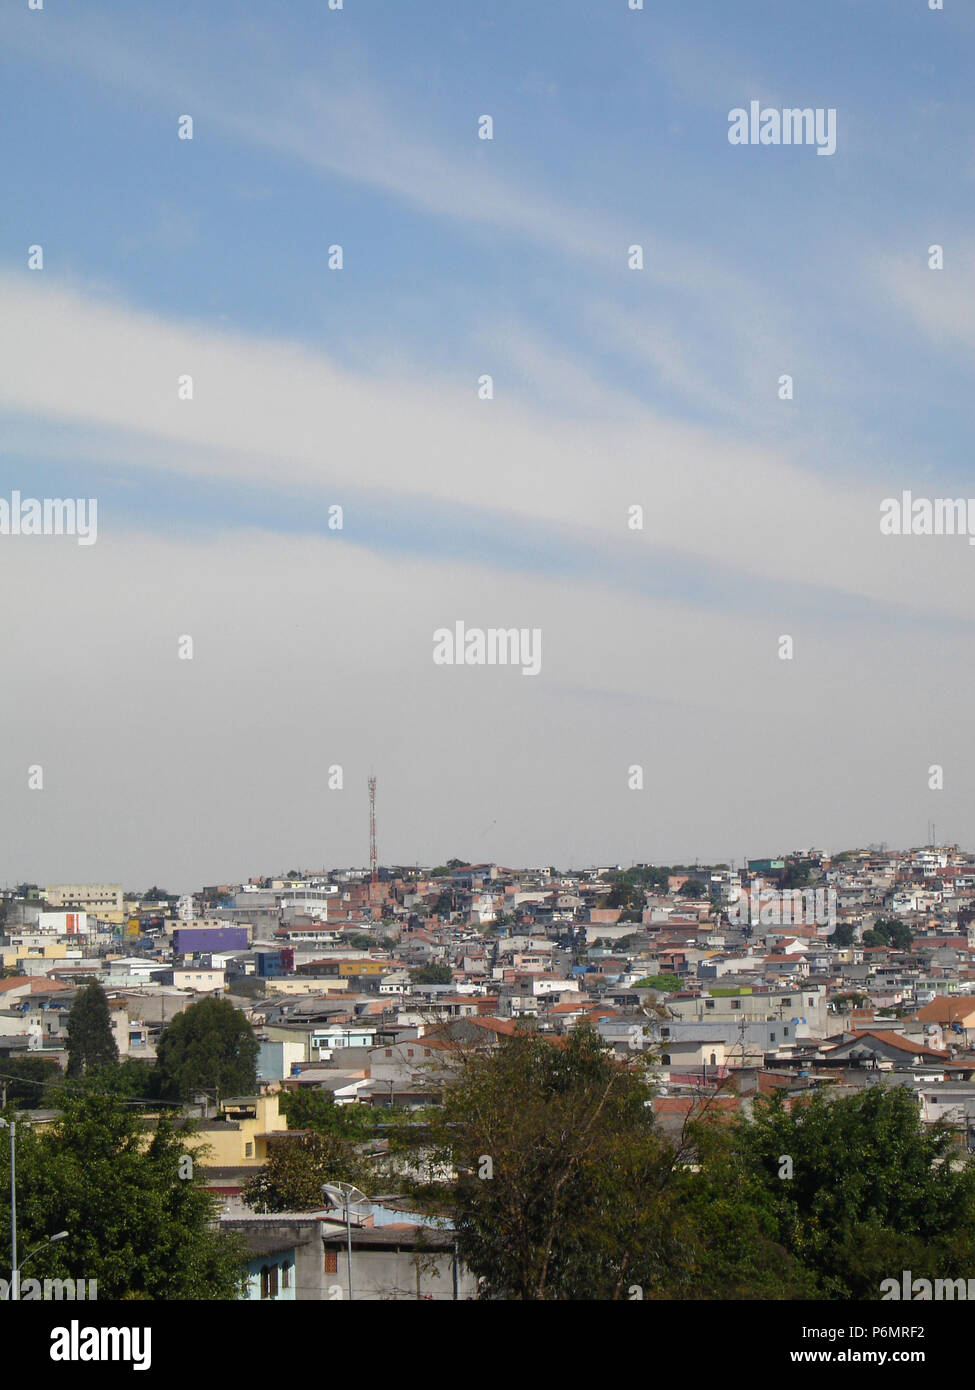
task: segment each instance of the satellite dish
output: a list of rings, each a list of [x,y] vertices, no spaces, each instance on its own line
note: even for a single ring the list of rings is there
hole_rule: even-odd
[[[344,1215],[347,1203],[350,1215],[354,1213],[361,1216],[368,1216],[372,1210],[372,1204],[363,1192],[353,1185],[346,1182],[339,1182],[334,1184],[323,1184],[321,1191],[327,1199],[330,1207],[340,1208]]]

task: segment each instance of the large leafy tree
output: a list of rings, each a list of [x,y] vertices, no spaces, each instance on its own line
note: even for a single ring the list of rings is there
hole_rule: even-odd
[[[76,995],[67,1022],[68,1050],[67,1073],[69,1077],[81,1077],[92,1067],[99,1067],[118,1061],[118,1050],[111,1027],[111,1015],[105,991],[97,981],[92,981]]]
[[[496,1047],[458,1050],[455,1076],[446,1083],[442,1107],[428,1110],[422,1142],[457,1175],[424,1189],[433,1207],[453,1213],[462,1257],[482,1282],[482,1296],[497,1299],[626,1299],[637,1285],[643,1298],[878,1299],[882,1281],[910,1268],[915,1278],[967,1278],[975,1264],[975,1167],[960,1158],[947,1127],[924,1128],[909,1090],[876,1085],[859,1094],[835,1098],[824,1092],[793,1102],[781,1094],[755,1098],[752,1117],[736,1117],[711,1098],[701,1097],[679,1134],[664,1138],[652,1123],[651,1089],[638,1066],[612,1057],[590,1029],[580,1029],[563,1041],[523,1032]]]
[[[739,1123],[732,1122],[714,1103],[716,1097],[701,1100],[692,1110],[676,1144],[676,1162],[672,1191],[683,1215],[686,1263],[672,1271],[672,1296],[694,1299],[792,1300],[817,1297],[816,1279],[781,1239],[774,1203],[759,1172],[742,1158]]]
[[[256,1084],[256,1062],[259,1046],[249,1022],[227,999],[208,998],[192,1005],[174,1018],[161,1035],[157,1049],[161,1095],[176,1099],[186,1099],[199,1091],[215,1090],[222,1096],[252,1092]]]
[[[447,1084],[442,1108],[427,1111],[427,1128],[434,1138],[434,1159],[454,1164],[456,1179],[418,1189],[434,1209],[452,1212],[463,1259],[482,1281],[482,1297],[514,1300],[737,1299],[782,1299],[811,1297],[816,1281],[781,1237],[777,1210],[760,1174],[744,1163],[738,1132],[711,1095],[695,1101],[679,1134],[664,1135],[653,1122],[653,1091],[640,1062],[627,1063],[612,1055],[591,1029],[583,1027],[564,1040],[519,1033],[494,1050],[474,1048],[458,1056],[456,1076]]]
[[[199,1185],[183,1134],[165,1117],[147,1131],[138,1113],[116,1096],[89,1093],[64,1098],[61,1117],[52,1126],[38,1129],[17,1125],[18,1233],[22,1252],[43,1243],[50,1234],[67,1229],[67,1240],[42,1248],[29,1267],[31,1277],[97,1280],[99,1298],[225,1299],[239,1296],[243,1253],[235,1239],[213,1228],[214,1201]],[[7,1145],[0,1145],[0,1245],[9,1240],[10,1214]]]
[[[780,1095],[756,1101],[753,1121],[735,1128],[733,1172],[749,1174],[760,1205],[772,1215],[777,1240],[816,1276],[820,1297],[864,1299],[880,1298],[880,1281],[909,1267],[917,1277],[966,1278],[975,1264],[975,1168],[966,1162],[959,1165],[949,1129],[939,1124],[925,1130],[912,1094],[906,1088],[873,1086],[861,1094],[833,1099],[822,1093],[789,1109]]]
[[[627,1298],[635,1283],[647,1298],[666,1287],[668,1270],[681,1260],[680,1214],[667,1197],[674,1152],[653,1126],[650,1089],[641,1071],[612,1057],[592,1030],[579,1029],[563,1042],[528,1034],[517,1034],[491,1053],[474,1049],[460,1054],[458,1076],[447,1086],[441,1115],[433,1121],[436,1140],[459,1174],[449,1193],[463,1259],[481,1279],[486,1298],[523,1300]]]

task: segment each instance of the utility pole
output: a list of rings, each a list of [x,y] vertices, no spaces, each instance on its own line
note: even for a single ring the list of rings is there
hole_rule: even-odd
[[[11,1287],[10,1296],[11,1300],[19,1300],[19,1275],[17,1253],[16,1177],[15,1172],[15,1121],[0,1120],[0,1126],[9,1128],[10,1154],[9,1165],[10,1171],[11,1233]]]
[[[350,1194],[348,1189],[345,1193],[345,1211],[347,1238],[347,1261],[348,1291],[349,1301],[353,1301],[352,1266],[351,1216],[350,1209]]]

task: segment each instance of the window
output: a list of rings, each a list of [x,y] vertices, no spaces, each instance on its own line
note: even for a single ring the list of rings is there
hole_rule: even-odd
[[[392,1057],[392,1048],[385,1048],[385,1057]]]
[[[249,1158],[253,1157],[254,1145],[252,1141],[245,1142],[245,1157]]]
[[[791,998],[783,998],[781,1001],[783,1007],[792,1007],[792,1002]]]
[[[281,1289],[290,1289],[292,1282],[291,1276],[292,1274],[292,1265],[286,1261],[281,1265]]]
[[[275,1264],[271,1266],[263,1265],[260,1272],[260,1299],[271,1299],[276,1298],[278,1291],[278,1268]]]
[[[324,1251],[323,1266],[323,1272],[326,1274],[336,1274],[338,1270],[337,1259],[337,1251],[329,1250]]]
[[[776,1041],[776,1034],[773,1030],[769,1035],[771,1043]]]
[[[663,1064],[667,1065],[671,1065],[671,1056],[667,1053],[663,1053],[661,1059]]]
[[[705,1001],[705,1009],[715,1009],[715,1001],[710,999]]]
[[[729,1006],[733,1009],[740,1009],[741,1005],[740,1000],[732,1000]]]

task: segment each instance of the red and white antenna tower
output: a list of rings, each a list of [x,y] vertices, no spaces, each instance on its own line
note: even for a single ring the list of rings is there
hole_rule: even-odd
[[[376,882],[378,865],[377,856],[376,831],[375,797],[376,791],[376,779],[373,775],[368,780],[370,812],[370,877],[372,882]]]

